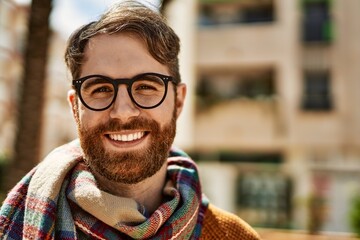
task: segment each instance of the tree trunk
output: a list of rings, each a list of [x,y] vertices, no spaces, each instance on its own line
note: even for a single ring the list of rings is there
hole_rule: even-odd
[[[48,46],[50,35],[49,20],[52,4],[52,0],[32,0],[28,28],[27,39],[24,58],[24,67],[21,81],[19,87],[19,95],[17,109],[17,130],[15,140],[13,158],[9,165],[9,169],[7,173],[5,184],[5,190],[9,190],[32,168],[40,161],[43,116],[44,100],[46,86],[45,86]]]

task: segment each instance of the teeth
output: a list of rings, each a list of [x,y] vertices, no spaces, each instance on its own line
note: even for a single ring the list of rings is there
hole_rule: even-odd
[[[144,136],[144,132],[137,132],[139,133],[129,134],[109,134],[109,137],[113,140],[118,141],[122,141],[126,142],[128,141],[132,141],[142,138]]]

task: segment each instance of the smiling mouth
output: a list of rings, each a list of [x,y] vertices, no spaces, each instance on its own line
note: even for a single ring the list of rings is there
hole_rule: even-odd
[[[143,132],[137,132],[129,134],[109,134],[107,135],[110,139],[114,141],[125,142],[129,142],[138,140],[144,137],[147,133],[142,131]]]

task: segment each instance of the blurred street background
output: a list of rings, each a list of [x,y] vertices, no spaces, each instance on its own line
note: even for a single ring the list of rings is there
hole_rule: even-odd
[[[204,192],[214,204],[238,215],[258,229],[265,239],[355,239],[360,233],[360,28],[360,0],[165,0],[160,8],[161,0],[148,3],[159,8],[181,39],[180,64],[182,79],[189,88],[184,112],[179,120],[176,141],[176,145],[187,151],[198,164]],[[52,149],[77,137],[76,129],[66,98],[71,82],[70,75],[66,70],[63,58],[67,38],[74,29],[97,17],[113,1],[107,0],[0,0],[0,171],[1,197]],[[30,25],[32,18],[39,25]]]

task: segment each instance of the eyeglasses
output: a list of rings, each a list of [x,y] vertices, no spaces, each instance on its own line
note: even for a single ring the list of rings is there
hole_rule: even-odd
[[[71,81],[78,94],[82,103],[88,108],[95,111],[102,111],[107,109],[115,102],[117,95],[119,84],[126,84],[128,93],[132,101],[141,108],[148,109],[154,108],[160,105],[164,100],[167,94],[168,82],[170,81],[175,84],[173,77],[155,73],[144,73],[135,76],[129,79],[125,78],[117,79],[113,79],[109,77],[101,75],[90,75]]]

